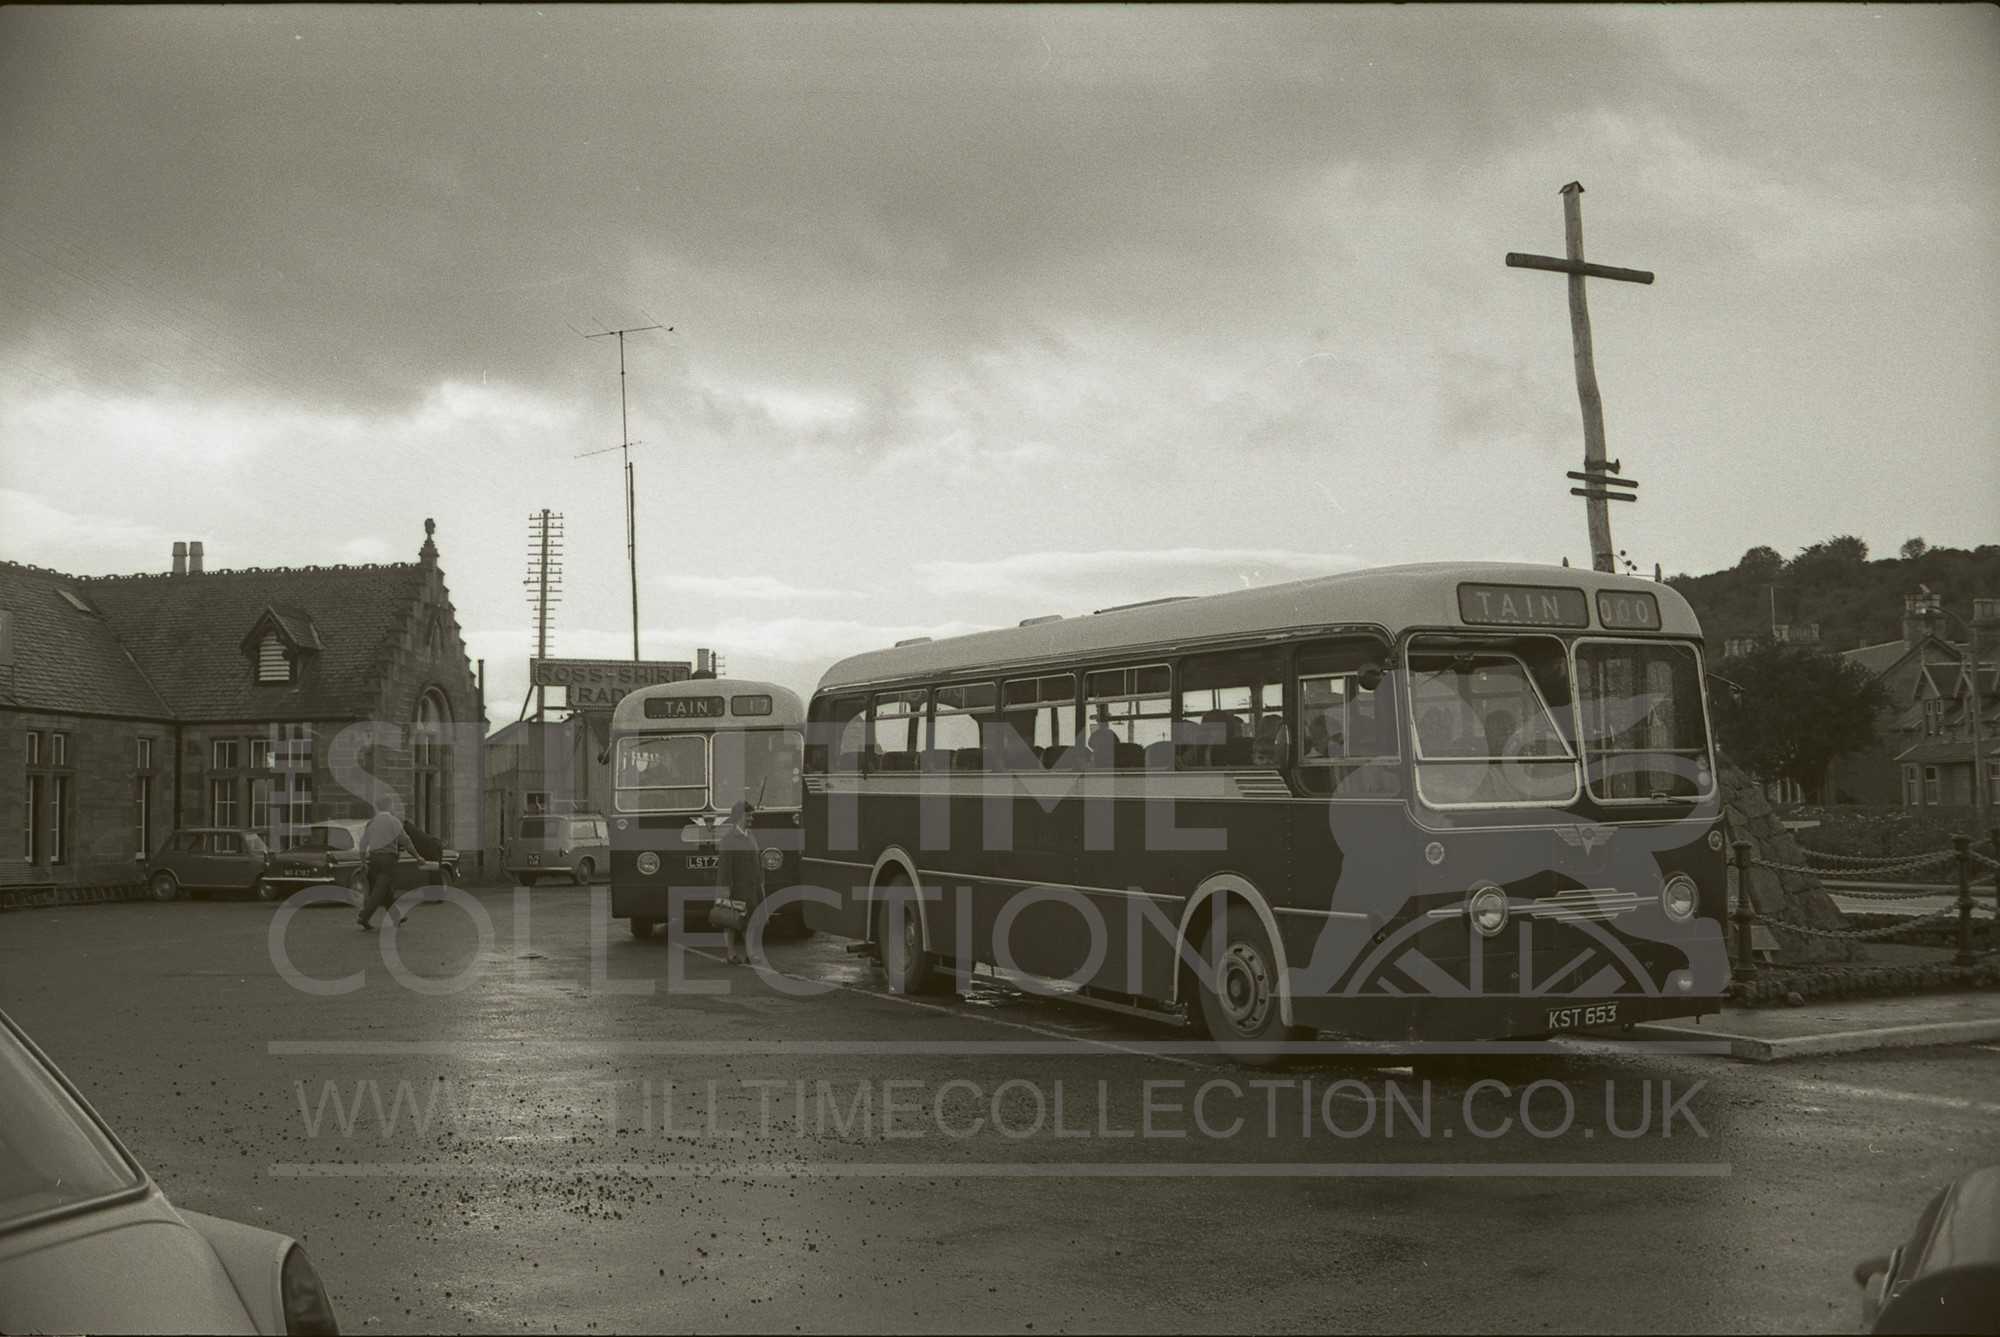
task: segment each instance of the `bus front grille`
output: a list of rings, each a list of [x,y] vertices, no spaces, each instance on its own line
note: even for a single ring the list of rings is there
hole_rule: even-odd
[[[1640,894],[1613,888],[1571,888],[1534,901],[1528,912],[1535,918],[1571,922],[1612,920],[1637,908],[1641,900]]]

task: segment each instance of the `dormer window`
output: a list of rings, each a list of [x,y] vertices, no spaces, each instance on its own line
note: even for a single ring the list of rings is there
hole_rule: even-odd
[[[279,637],[274,633],[267,632],[260,642],[257,664],[257,682],[262,683],[281,683],[293,681],[293,666],[292,661]]]

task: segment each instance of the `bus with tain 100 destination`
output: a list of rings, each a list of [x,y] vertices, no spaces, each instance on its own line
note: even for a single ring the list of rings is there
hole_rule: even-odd
[[[1436,564],[1359,571],[1207,597],[1165,600],[855,655],[827,670],[808,708],[804,877],[833,896],[807,908],[808,921],[874,945],[894,987],[914,993],[982,971],[1178,1017],[1253,1060],[1317,1030],[1398,1041],[1528,1037],[1715,1011],[1727,982],[1723,816],[1708,726],[1701,629],[1685,600],[1668,586],[1621,575],[1512,564]]]

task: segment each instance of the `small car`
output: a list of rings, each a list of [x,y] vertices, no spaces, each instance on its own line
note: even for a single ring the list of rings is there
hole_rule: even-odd
[[[154,900],[171,901],[191,893],[220,892],[249,892],[269,901],[284,893],[264,879],[271,865],[271,851],[261,834],[245,828],[216,826],[179,829],[170,835],[144,867],[145,881]]]
[[[72,1085],[4,1012],[0,1012],[0,1214],[0,1332],[181,1331],[275,1334],[338,1334],[338,1324],[327,1292],[301,1246],[287,1235],[176,1208]]]
[[[507,872],[526,887],[545,877],[563,876],[580,886],[587,885],[600,873],[608,874],[611,862],[607,820],[601,813],[525,815],[502,853]]]
[[[2000,1164],[1968,1172],[1936,1194],[1921,1215],[1910,1238],[1887,1255],[1862,1261],[1853,1272],[1862,1289],[1863,1326],[1871,1333],[2000,1333]]]
[[[366,893],[366,877],[359,851],[359,840],[366,819],[328,819],[307,824],[300,832],[300,839],[290,848],[275,856],[263,880],[274,889],[273,897],[286,896],[304,886],[338,884],[359,896]],[[409,828],[412,843],[436,857],[419,859],[402,850],[394,879],[397,893],[442,882],[448,885],[458,880],[460,853],[415,828]]]

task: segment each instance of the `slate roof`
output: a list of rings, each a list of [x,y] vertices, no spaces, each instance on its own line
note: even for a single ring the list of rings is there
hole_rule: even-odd
[[[206,571],[198,574],[94,577],[80,582],[177,717],[191,722],[275,718],[364,718],[376,711],[389,636],[414,609],[425,587],[425,567],[419,563]],[[243,637],[268,612],[274,613],[295,641],[324,647],[298,656],[295,680],[285,683],[257,683],[243,648]]]
[[[13,673],[0,668],[0,703],[15,707],[189,721],[366,718],[376,710],[393,634],[413,612],[426,586],[424,563],[228,570],[182,575],[75,577],[16,563],[0,562],[0,606],[16,617]],[[295,644],[314,648],[298,656],[298,672],[292,682],[259,684],[244,639],[267,614]],[[96,617],[71,605],[61,594],[65,587],[97,611]]]
[[[0,562],[0,604],[12,621],[13,666],[0,666],[0,706],[156,719],[169,717],[170,709],[104,617],[90,585],[60,573],[12,562]],[[77,609],[61,595],[65,587],[101,612],[97,615]]]

